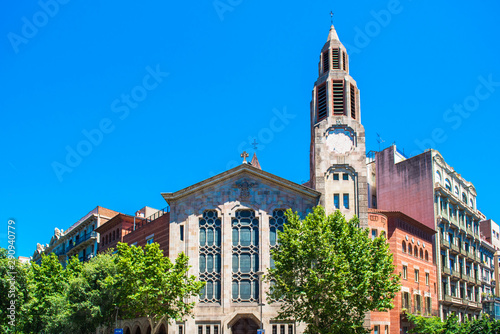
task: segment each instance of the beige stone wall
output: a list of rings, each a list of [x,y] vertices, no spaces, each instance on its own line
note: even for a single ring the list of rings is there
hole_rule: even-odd
[[[170,257],[175,258],[180,252],[184,252],[190,257],[190,274],[199,276],[199,220],[205,210],[216,210],[222,222],[221,267],[221,303],[215,305],[198,303],[194,310],[194,318],[184,319],[185,333],[197,333],[197,326],[201,324],[219,324],[224,333],[231,333],[230,327],[239,317],[252,318],[258,323],[260,318],[260,308],[257,303],[235,303],[231,301],[232,291],[232,220],[237,210],[246,209],[254,210],[259,222],[259,270],[266,272],[270,265],[269,218],[275,209],[285,209],[289,208],[302,214],[309,212],[316,204],[317,199],[313,197],[308,197],[272,183],[273,182],[248,175],[240,175],[171,203],[170,244]],[[279,308],[278,304],[269,305],[266,300],[262,308],[264,328],[268,333],[272,333],[272,324]],[[248,196],[242,196],[242,191],[236,184],[245,180],[253,185],[249,190]],[[264,282],[260,291],[261,300],[266,299],[266,293],[270,286]],[[177,333],[179,324],[169,326],[169,334]],[[180,225],[184,226],[184,241],[181,240]],[[302,333],[303,327],[297,326],[297,333]]]

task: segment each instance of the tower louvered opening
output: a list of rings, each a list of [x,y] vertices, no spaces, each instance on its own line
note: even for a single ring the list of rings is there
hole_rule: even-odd
[[[346,53],[344,52],[342,52],[343,56],[343,69],[345,72],[347,67],[346,62]]]
[[[318,121],[322,120],[322,119],[326,118],[327,114],[327,103],[326,84],[323,84],[317,88],[317,99]]]
[[[335,79],[332,83],[333,108],[333,114],[336,115],[345,115],[344,110],[344,81],[336,80]]]
[[[339,49],[332,49],[332,68],[335,69],[340,69],[340,62],[339,53]]]
[[[322,56],[323,57],[322,62],[323,60],[323,73],[328,72],[330,68],[329,67],[329,50],[328,50],[324,52]]]
[[[356,119],[356,88],[351,83],[350,87],[351,111],[351,117],[354,119]]]

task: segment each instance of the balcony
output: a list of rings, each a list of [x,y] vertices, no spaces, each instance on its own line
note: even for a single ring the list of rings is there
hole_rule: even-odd
[[[459,279],[461,278],[461,274],[457,271],[453,270],[451,270],[451,274],[452,278]]]
[[[468,256],[468,253],[465,249],[461,248],[460,249],[460,254],[464,256]]]
[[[471,278],[470,276],[466,274],[462,274],[461,277],[462,275],[462,279],[468,282],[470,282]]]
[[[450,303],[462,305],[463,303],[463,299],[461,298],[448,295],[444,295],[444,299],[443,300],[448,303]]]
[[[451,245],[451,249],[452,253],[458,254],[460,251],[459,247],[456,245],[452,243]]]
[[[445,275],[451,275],[451,269],[446,267],[442,267],[442,270]]]
[[[441,238],[441,247],[443,247],[450,248],[450,244],[448,240]]]
[[[90,244],[95,241],[97,238],[97,234],[94,230],[90,233],[85,234],[83,237],[78,238],[78,240],[71,243],[69,245],[67,248],[67,253],[66,251],[67,254],[84,247],[78,247],[80,246],[84,246]],[[90,239],[92,242],[88,242]]]

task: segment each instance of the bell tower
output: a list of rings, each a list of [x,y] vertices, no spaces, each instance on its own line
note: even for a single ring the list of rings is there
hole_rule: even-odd
[[[349,74],[349,57],[345,47],[340,41],[334,26],[332,25],[326,42],[321,51],[319,65],[319,75],[312,92],[312,100],[310,105],[311,115],[310,179],[310,183],[313,188],[322,193],[320,204],[325,207],[326,213],[331,213],[338,209],[349,219],[356,215],[360,218],[360,227],[367,227],[368,212],[366,154],[364,128],[361,123],[359,92],[356,82]]]

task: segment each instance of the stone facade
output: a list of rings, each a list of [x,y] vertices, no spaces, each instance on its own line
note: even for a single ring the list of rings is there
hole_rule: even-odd
[[[207,282],[206,291],[197,303],[193,313],[195,317],[169,326],[168,333],[215,333],[239,333],[239,328],[259,328],[261,319],[264,329],[269,333],[273,333],[273,328],[280,329],[282,325],[286,333],[301,333],[304,327],[299,324],[273,321],[280,306],[278,302],[271,304],[264,300],[269,287],[269,283],[263,282],[258,278],[271,266],[270,250],[275,244],[276,226],[283,223],[282,211],[290,208],[303,216],[312,210],[318,203],[320,194],[312,189],[290,182],[245,163],[226,172],[175,193],[162,194],[171,208],[170,218],[169,253],[174,260],[181,251],[190,257],[190,273]],[[261,317],[259,301],[263,301]]]
[[[39,264],[41,263],[41,255],[53,253],[57,255],[61,264],[65,265],[67,260],[71,257],[76,256],[83,262],[88,260],[97,254],[99,235],[94,230],[118,214],[118,212],[98,206],[68,228],[66,231],[56,228],[54,234],[49,243],[44,246],[38,244],[37,248],[32,257],[32,261]]]
[[[335,30],[332,25],[328,39],[321,52],[319,67],[319,76],[312,93],[311,112],[310,186],[322,193],[320,203],[329,214],[338,209],[349,219],[355,215],[359,217],[361,226],[367,227],[368,194],[366,162],[365,131],[361,123],[359,92],[356,82],[349,74],[349,63],[347,51],[339,39]]]

